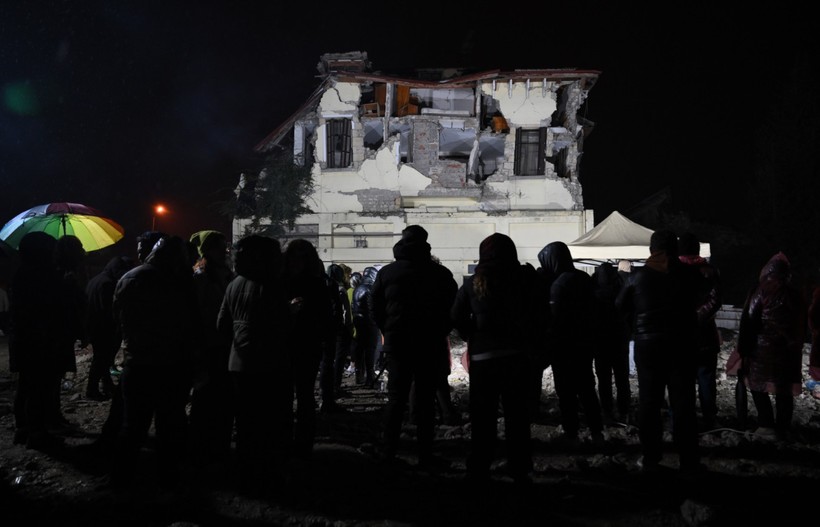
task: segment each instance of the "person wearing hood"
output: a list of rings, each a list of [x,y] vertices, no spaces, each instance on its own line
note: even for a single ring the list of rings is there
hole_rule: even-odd
[[[533,267],[519,262],[515,245],[511,237],[495,232],[483,240],[479,247],[479,261],[474,274],[467,277],[458,291],[450,313],[455,328],[468,345],[469,363],[469,410],[472,429],[467,465],[467,477],[477,485],[486,485],[490,480],[490,469],[495,456],[498,439],[497,424],[499,403],[503,411],[507,465],[510,475],[517,484],[531,483],[532,451],[530,431],[530,384],[521,381],[528,378],[532,371],[531,356],[538,345],[537,330],[541,325],[545,308],[540,292],[538,275]]]
[[[672,435],[679,459],[679,467],[682,472],[696,473],[702,470],[698,443],[695,386],[697,367],[696,355],[691,351],[697,348],[697,296],[702,278],[694,269],[684,266],[678,258],[677,237],[674,232],[662,229],[654,232],[650,239],[650,255],[643,266],[634,271],[616,300],[616,304],[633,322],[639,395],[639,436],[643,457],[641,462],[644,472],[655,472],[659,470],[663,452],[663,420],[662,411],[667,390],[672,418]]]
[[[201,342],[202,346],[198,353],[189,415],[189,423],[194,457],[198,465],[224,463],[230,454],[234,423],[234,392],[228,368],[231,339],[217,330],[217,319],[227,286],[235,276],[228,257],[227,239],[223,233],[213,230],[205,230],[194,234],[189,240],[195,247],[196,262],[193,268],[193,283],[202,324]]]
[[[749,344],[740,349],[744,381],[751,394],[758,416],[757,434],[766,437],[788,438],[793,414],[794,398],[802,392],[802,373],[803,345],[807,332],[807,306],[802,294],[794,282],[791,264],[785,254],[778,252],[764,265],[759,275],[759,282],[749,295],[742,311],[738,341]],[[773,409],[772,398],[775,404]]]
[[[126,256],[116,256],[111,258],[101,272],[90,279],[86,287],[87,302],[86,321],[86,334],[93,352],[85,394],[88,399],[99,401],[110,399],[116,390],[109,370],[114,367],[115,358],[120,348],[121,332],[115,320],[113,310],[113,300],[116,283],[128,271],[134,267],[134,259]]]
[[[698,291],[697,306],[698,329],[696,353],[698,360],[696,382],[701,414],[704,428],[710,430],[716,427],[717,407],[717,366],[721,340],[717,327],[715,317],[722,305],[721,279],[719,269],[700,255],[700,243],[693,233],[687,232],[680,235],[678,240],[679,258],[682,263],[697,270],[705,278],[701,282],[702,288]]]
[[[553,278],[549,286],[550,321],[548,331],[551,361],[561,416],[564,438],[570,445],[577,444],[581,424],[579,413],[583,410],[593,441],[600,444],[603,440],[603,425],[602,412],[596,389],[596,383],[593,368],[595,299],[592,278],[586,273],[575,268],[569,248],[564,242],[556,241],[546,245],[538,254],[539,263]]]
[[[242,237],[235,245],[235,277],[227,286],[217,319],[217,330],[231,340],[231,344],[227,367],[233,380],[236,399],[236,452],[240,476],[244,487],[253,490],[273,479],[283,481],[292,444],[293,428],[293,383],[287,345],[281,335],[286,331],[289,317],[284,288],[280,280],[282,261],[281,245],[276,239],[256,234]]]
[[[458,287],[451,271],[433,259],[430,245],[427,241],[427,231],[419,225],[410,225],[402,231],[402,237],[393,247],[394,261],[379,269],[372,290],[372,304],[374,320],[384,337],[383,351],[389,375],[387,389],[388,398],[384,416],[384,455],[390,459],[396,455],[405,411],[408,406],[411,388],[414,388],[415,400],[413,406],[416,418],[419,465],[433,467],[436,461],[432,454],[433,446],[437,372],[446,365],[447,338],[452,326],[449,315]]]
[[[112,485],[123,486],[130,484],[135,476],[140,451],[154,420],[157,440],[158,472],[162,484],[172,486],[179,483],[184,464],[187,429],[186,406],[189,400],[194,352],[199,348],[200,326],[186,241],[171,235],[157,242],[143,264],[131,269],[120,278],[114,291],[113,310],[122,330],[124,359],[121,380],[123,414],[115,464],[112,470]]]

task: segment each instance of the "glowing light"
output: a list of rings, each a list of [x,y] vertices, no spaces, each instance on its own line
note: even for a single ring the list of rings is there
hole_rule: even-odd
[[[152,217],[152,231],[156,231],[157,220],[157,216],[160,216],[169,211],[165,206],[161,204],[156,204],[153,209],[154,213]]]

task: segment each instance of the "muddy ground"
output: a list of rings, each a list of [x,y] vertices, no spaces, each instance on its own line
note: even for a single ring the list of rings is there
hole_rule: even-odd
[[[583,444],[570,447],[559,442],[558,411],[549,369],[546,373],[540,415],[532,427],[536,455],[534,483],[529,489],[516,486],[505,475],[502,461],[496,469],[491,487],[476,489],[464,482],[466,455],[469,447],[468,376],[458,362],[464,346],[454,341],[453,399],[464,417],[464,425],[438,427],[436,449],[447,463],[434,473],[418,469],[413,453],[414,428],[405,426],[405,446],[399,463],[384,465],[372,456],[384,404],[384,394],[353,385],[351,377],[345,381],[351,396],[340,401],[346,413],[321,415],[313,463],[296,467],[296,474],[285,489],[241,493],[231,473],[215,473],[170,492],[155,485],[152,441],[145,446],[137,487],[129,491],[113,491],[104,486],[104,473],[91,447],[108,413],[108,403],[86,400],[83,395],[91,351],[85,348],[77,352],[78,371],[63,392],[64,413],[78,430],[67,438],[68,448],[61,455],[48,455],[13,444],[14,421],[11,411],[15,379],[8,371],[5,337],[0,337],[0,519],[3,526],[29,525],[88,526],[156,526],[179,525],[221,526],[302,525],[308,526],[547,525],[601,526],[758,524],[796,520],[812,514],[820,472],[820,402],[806,392],[797,398],[793,433],[789,442],[757,437],[754,409],[747,427],[740,427],[735,416],[734,378],[722,376],[719,385],[719,428],[701,431],[700,439],[708,472],[693,478],[679,475],[669,433],[664,464],[668,469],[659,474],[642,474],[636,426],[616,422],[606,429],[606,445],[594,447],[586,435]],[[723,365],[733,342],[729,333],[719,362]],[[633,408],[637,402],[637,384],[633,378]]]

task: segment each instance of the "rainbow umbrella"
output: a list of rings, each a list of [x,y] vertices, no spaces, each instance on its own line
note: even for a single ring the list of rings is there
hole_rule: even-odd
[[[42,231],[57,239],[63,236],[72,235],[78,238],[87,252],[95,251],[114,244],[124,237],[124,230],[119,224],[104,216],[99,210],[77,203],[51,203],[31,208],[19,214],[4,225],[0,232],[0,238],[15,249],[19,248],[20,241],[28,232]]]

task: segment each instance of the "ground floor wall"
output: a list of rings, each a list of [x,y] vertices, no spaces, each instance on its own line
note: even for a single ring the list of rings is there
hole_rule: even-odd
[[[304,238],[314,243],[325,265],[332,263],[344,263],[357,272],[368,266],[386,264],[393,261],[392,247],[400,239],[402,230],[408,225],[420,225],[428,231],[433,255],[451,270],[459,283],[463,277],[472,273],[479,256],[479,245],[484,238],[496,232],[510,236],[516,244],[520,261],[538,267],[537,254],[547,244],[554,241],[571,242],[594,227],[594,211],[514,211],[503,214],[490,214],[482,212],[463,212],[446,208],[442,210],[405,209],[401,214],[374,216],[351,212],[313,214],[300,217],[293,232],[280,239],[284,246],[291,238]],[[233,225],[233,242],[237,241],[244,233],[249,220],[236,219]]]

